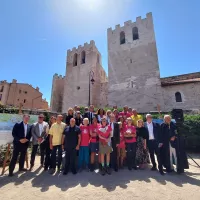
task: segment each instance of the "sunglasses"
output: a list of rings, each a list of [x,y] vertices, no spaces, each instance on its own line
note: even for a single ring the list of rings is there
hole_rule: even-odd
[[[45,117],[39,117],[39,119],[43,119]]]

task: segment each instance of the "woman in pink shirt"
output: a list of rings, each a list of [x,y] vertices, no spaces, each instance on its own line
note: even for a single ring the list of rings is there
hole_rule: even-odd
[[[127,159],[128,169],[131,170],[132,170],[132,168],[136,170],[137,170],[136,161],[135,162],[136,156],[136,129],[132,124],[132,120],[129,116],[129,118],[127,118],[127,125],[126,125],[124,134],[126,146],[127,155]]]
[[[110,165],[110,153],[112,152],[111,141],[111,137],[110,139],[112,128],[108,125],[107,124],[107,120],[105,116],[103,119],[102,117],[101,125],[98,130],[99,142],[99,152],[101,156],[101,163],[102,167],[101,174],[104,175],[106,174],[104,173],[111,174]],[[104,158],[106,154],[106,166],[104,163]]]
[[[95,117],[93,117],[93,121],[91,125],[90,126],[90,152],[91,150],[90,165],[91,163],[90,170],[93,171],[94,171],[94,168],[95,156],[98,152],[99,154],[99,145],[98,130],[100,126],[97,122],[97,118]],[[99,160],[100,162],[100,159]]]
[[[122,123],[122,127],[124,130],[127,124],[125,119],[124,121],[124,117],[121,115],[119,115],[118,118],[118,122],[121,122]]]
[[[117,145],[118,153],[118,168],[123,168],[123,166],[124,158],[126,157],[125,146],[124,130],[124,129],[121,122],[117,122],[119,123],[120,133],[120,144]]]
[[[90,130],[88,124],[89,124],[89,120],[88,118],[84,118],[83,121],[83,125],[80,126],[81,134],[81,140],[79,152],[79,157],[78,162],[79,172],[83,171],[82,170],[82,169],[84,162],[86,166],[86,170],[89,171],[89,148],[90,134]]]

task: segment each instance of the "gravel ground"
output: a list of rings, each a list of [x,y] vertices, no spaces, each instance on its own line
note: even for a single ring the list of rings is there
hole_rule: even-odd
[[[98,173],[84,172],[76,175],[68,174],[66,177],[58,173],[52,176],[39,167],[39,159],[37,156],[36,161],[36,165],[33,171],[20,174],[16,173],[14,177],[7,177],[8,171],[6,171],[5,175],[0,177],[0,200],[9,200],[13,199],[26,200],[42,200],[46,199],[50,200],[65,199],[73,200],[80,199],[106,200],[117,199],[123,200],[142,199],[151,200],[162,199],[169,200],[167,199],[180,200],[200,200],[200,168],[197,167],[193,161],[189,160],[190,164],[190,169],[183,175],[177,175],[176,173],[168,174],[162,176],[157,172],[153,172],[148,169],[144,170],[132,171],[131,172],[126,169],[119,171],[118,173],[114,172],[110,175],[102,176]],[[193,155],[196,161],[200,164],[200,156]]]

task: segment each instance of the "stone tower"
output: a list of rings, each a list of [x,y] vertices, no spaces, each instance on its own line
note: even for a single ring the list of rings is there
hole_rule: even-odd
[[[64,85],[63,106],[62,110],[64,114],[69,107],[74,107],[74,105],[87,106],[89,101],[89,75],[90,71],[94,71],[94,80],[95,80],[94,84],[91,84],[91,104],[96,105],[94,106],[99,106],[103,94],[105,97],[105,91],[102,92],[102,83],[107,82],[107,77],[105,72],[101,64],[101,55],[95,45],[95,43],[92,39],[89,44],[85,42],[84,46],[78,46],[78,48],[74,48],[71,50],[67,50],[66,76]],[[103,103],[107,104],[106,102]]]
[[[126,105],[130,106],[137,109],[141,112],[151,111],[156,110],[158,105],[162,108],[163,106],[163,101],[158,60],[155,36],[152,15],[151,13],[148,13],[145,19],[141,19],[141,17],[137,17],[136,22],[129,21],[125,22],[123,27],[120,27],[120,25],[116,25],[115,29],[113,31],[110,27],[107,31],[108,43],[108,75],[109,85],[108,98],[108,102],[110,106],[117,105],[120,107]]]
[[[52,84],[51,98],[50,109],[52,112],[56,112],[61,113],[62,111],[63,97],[64,87],[64,83],[65,77],[61,76],[63,75],[54,74]]]

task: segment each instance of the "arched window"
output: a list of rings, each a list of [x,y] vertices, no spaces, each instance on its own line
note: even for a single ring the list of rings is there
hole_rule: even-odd
[[[73,62],[73,66],[77,66],[77,60],[78,56],[76,52],[74,55]]]
[[[86,55],[85,51],[82,51],[81,56],[81,64],[84,64],[85,62]]]
[[[120,44],[125,44],[125,32],[122,31],[120,34]]]
[[[139,39],[138,28],[137,27],[133,27],[132,31],[133,39],[134,40],[135,40]]]
[[[182,97],[180,92],[176,92],[175,95],[176,102],[182,102]]]

